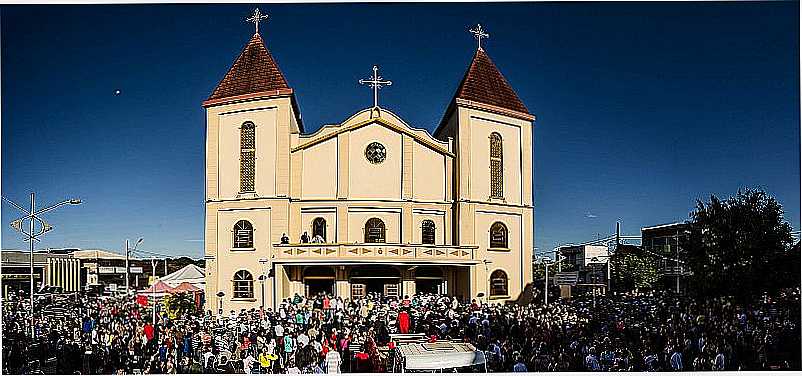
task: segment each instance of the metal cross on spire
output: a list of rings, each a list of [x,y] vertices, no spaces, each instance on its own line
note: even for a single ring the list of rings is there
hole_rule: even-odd
[[[482,28],[481,24],[477,24],[477,26],[473,29],[469,29],[469,33],[470,31],[478,41],[478,49],[482,51],[482,47],[481,42],[482,38],[489,38],[489,34],[486,33]]]
[[[363,85],[367,85],[373,89],[374,104],[373,106],[374,108],[378,107],[378,91],[383,85],[390,86],[392,85],[392,81],[386,80],[382,80],[382,77],[378,75],[378,68],[375,64],[373,67],[373,74],[371,78],[367,80],[363,79],[359,79],[359,83]]]
[[[266,14],[262,14],[259,9],[260,8],[256,8],[253,13],[251,17],[247,18],[246,21],[251,22],[255,24],[255,34],[259,34],[259,24],[262,19],[267,20],[269,16]]]

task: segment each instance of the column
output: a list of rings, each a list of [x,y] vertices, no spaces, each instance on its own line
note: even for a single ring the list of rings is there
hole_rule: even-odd
[[[402,275],[401,298],[405,295],[413,296],[416,292],[415,280],[413,271],[409,269],[404,269]]]
[[[342,266],[337,266],[335,272],[335,292],[337,296],[343,299],[350,299],[351,293],[351,286],[349,281],[347,277],[347,271],[346,267]]]

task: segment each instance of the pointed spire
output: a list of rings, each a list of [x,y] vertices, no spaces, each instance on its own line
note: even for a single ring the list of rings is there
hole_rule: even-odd
[[[456,92],[452,101],[460,99],[487,104],[505,109],[528,114],[529,112],[518,96],[485,51],[481,47],[476,50],[470,65],[463,78]]]
[[[252,37],[220,83],[216,87],[208,100],[211,100],[270,91],[277,91],[290,88],[283,74],[265,45],[260,35],[256,33]]]

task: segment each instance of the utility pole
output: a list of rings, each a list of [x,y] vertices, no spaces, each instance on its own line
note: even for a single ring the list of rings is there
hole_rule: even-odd
[[[544,306],[548,306],[548,280],[549,276],[548,273],[548,269],[549,265],[544,260],[545,272],[545,276],[544,297]]]
[[[125,241],[125,290],[126,300],[128,299],[130,283],[129,282],[129,256],[130,252],[129,241],[127,238]]]
[[[608,294],[612,294],[612,287],[611,282],[612,278],[611,271],[611,265],[612,257],[608,248],[607,277],[607,288]],[[616,221],[616,236],[614,253],[617,253],[620,245],[620,221]]]
[[[127,299],[130,292],[129,274],[130,274],[129,260],[131,251],[135,251],[137,247],[143,240],[143,238],[139,238],[135,244],[133,250],[129,248],[129,241],[130,240],[126,239],[125,246],[125,281],[126,289],[125,287],[126,299]]]
[[[675,238],[676,246],[676,294],[679,295],[680,293],[680,283],[681,267],[679,263],[680,258],[679,247],[679,239],[678,232],[679,234],[679,229],[677,229]]]

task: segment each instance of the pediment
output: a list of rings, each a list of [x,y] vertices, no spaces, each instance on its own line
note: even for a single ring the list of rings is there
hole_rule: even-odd
[[[294,152],[308,148],[325,141],[336,137],[340,134],[353,131],[367,126],[378,125],[399,133],[408,135],[423,145],[437,152],[447,156],[454,157],[453,153],[449,151],[449,143],[438,140],[434,138],[424,129],[414,128],[410,126],[400,118],[391,112],[383,109],[365,109],[355,114],[341,124],[324,126],[313,134],[300,136],[299,145],[290,150]]]

